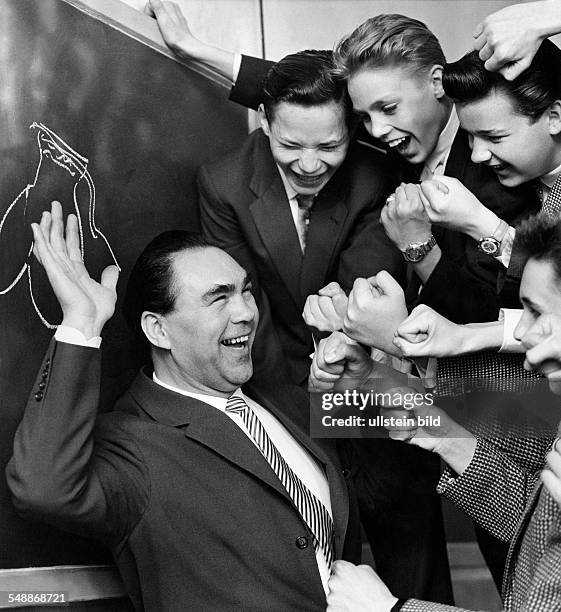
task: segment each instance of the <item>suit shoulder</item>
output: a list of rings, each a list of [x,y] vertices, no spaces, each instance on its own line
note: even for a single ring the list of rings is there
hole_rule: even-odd
[[[261,129],[257,129],[249,135],[240,147],[220,158],[201,166],[199,170],[199,178],[203,175],[217,187],[224,186],[229,186],[233,183],[238,182],[249,181],[254,167],[254,160],[256,156],[259,156],[268,151],[268,140]]]
[[[353,141],[350,146],[344,165],[351,176],[359,176],[364,179],[374,182],[387,179],[393,173],[390,161],[386,153],[369,144],[358,141]]]

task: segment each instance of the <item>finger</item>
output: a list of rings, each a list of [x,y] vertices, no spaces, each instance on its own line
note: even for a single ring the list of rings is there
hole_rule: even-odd
[[[78,222],[76,215],[70,214],[67,219],[66,230],[66,248],[69,258],[73,261],[77,261],[82,262],[83,260],[80,245]]]
[[[426,312],[416,313],[413,311],[398,327],[396,330],[398,337],[408,340],[411,337],[415,337],[420,334],[428,335],[430,327],[429,322],[429,318]]]
[[[44,237],[40,227],[37,223],[32,223],[31,227],[33,235],[34,244],[33,251],[34,255],[39,263],[44,266],[43,259],[44,250],[46,249],[46,245]]]
[[[550,360],[561,362],[561,334],[553,334],[538,343],[532,348],[531,348],[526,351],[526,360],[534,369],[544,362]]]
[[[318,293],[319,295],[331,297],[340,293],[344,293],[338,282],[332,282],[327,285],[319,290]]]
[[[475,50],[479,50],[484,43],[486,39],[480,39],[480,36],[483,34],[484,30],[484,26],[483,22],[479,22],[474,29],[472,34],[475,39],[479,39],[480,40],[476,40],[474,44]]]
[[[114,293],[116,293],[116,288],[119,276],[119,271],[118,267],[114,265],[110,265],[104,269],[101,275],[101,285],[106,288],[110,290]]]
[[[414,437],[416,433],[416,430],[404,431],[397,431],[391,430],[387,432],[390,439],[407,443],[411,441]]]
[[[157,19],[159,19],[165,15],[167,16],[167,12],[161,0],[149,0],[147,7],[148,6],[153,16]]]
[[[53,201],[51,205],[51,215],[50,240],[51,247],[55,253],[61,256],[67,256],[67,251],[64,236],[64,225],[62,213],[62,207],[58,201]]]
[[[494,51],[488,41],[486,41],[482,48],[479,51],[479,57],[483,62],[487,62],[493,55]]]
[[[507,80],[511,81],[521,75],[524,71],[528,69],[531,64],[531,57],[527,57],[515,62],[509,63],[502,67],[499,71],[505,78]]]

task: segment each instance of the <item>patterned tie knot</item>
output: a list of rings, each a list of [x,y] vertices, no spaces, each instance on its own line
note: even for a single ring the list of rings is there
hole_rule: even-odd
[[[241,397],[234,395],[227,399],[226,411],[229,412],[238,414],[242,414],[248,410],[249,408],[246,403]]]
[[[309,221],[311,214],[311,210],[314,202],[315,196],[313,195],[308,195],[298,194],[296,197],[298,204],[300,210],[303,217],[304,218]]]

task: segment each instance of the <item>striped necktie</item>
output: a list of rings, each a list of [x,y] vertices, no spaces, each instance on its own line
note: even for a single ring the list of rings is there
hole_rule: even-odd
[[[311,216],[311,211],[314,201],[314,195],[306,195],[298,194],[296,198],[298,205],[298,225],[297,229],[302,250],[304,253],[306,246],[307,235]]]
[[[314,550],[321,549],[327,563],[329,570],[334,560],[333,539],[333,521],[328,511],[321,501],[311,492],[289,466],[269,437],[260,421],[254,412],[240,396],[231,396],[227,403],[226,411],[239,414],[252,438],[290,496],[304,521],[308,526],[313,535]]]
[[[540,198],[542,202],[542,211],[549,216],[557,216],[561,211],[561,173],[557,178],[547,197],[544,202],[544,190],[541,181],[538,182],[538,190]]]

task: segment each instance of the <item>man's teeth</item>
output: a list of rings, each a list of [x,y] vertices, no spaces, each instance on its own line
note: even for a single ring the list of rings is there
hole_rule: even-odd
[[[228,345],[233,345],[246,343],[248,341],[249,337],[247,334],[246,336],[242,336],[235,338],[223,340],[223,344]]]
[[[388,143],[389,148],[393,148],[400,145],[401,144],[408,138],[406,137],[401,137],[401,138],[393,140]]]

